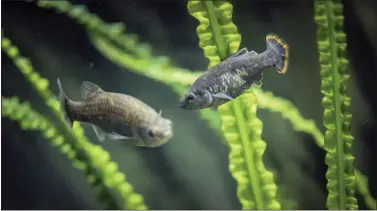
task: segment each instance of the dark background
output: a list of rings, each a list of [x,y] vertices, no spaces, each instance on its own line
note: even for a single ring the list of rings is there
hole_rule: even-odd
[[[228,170],[228,149],[199,116],[197,112],[182,111],[177,106],[178,96],[168,87],[119,67],[100,54],[90,42],[83,27],[65,15],[37,7],[34,2],[18,1],[2,1],[2,30],[19,48],[24,56],[31,58],[35,68],[44,77],[50,79],[50,89],[57,94],[57,87],[53,82],[59,77],[68,96],[76,100],[80,100],[79,89],[82,80],[91,80],[107,90],[130,94],[163,111],[164,115],[173,120],[175,128],[174,137],[170,143],[157,149],[139,149],[110,142],[102,144],[137,191],[144,195],[146,203],[150,209],[241,209],[236,194],[236,184]],[[308,0],[267,1],[233,0],[234,10],[233,20],[242,36],[242,45],[261,53],[265,48],[264,36],[270,32],[278,34],[288,42],[291,50],[290,66],[287,74],[282,76],[271,70],[266,70],[263,88],[292,101],[299,109],[304,117],[313,119],[324,132],[324,127],[322,122],[323,110],[321,102],[319,66],[316,45],[315,24],[313,18],[313,2]],[[2,209],[99,209],[91,188],[78,170],[72,168],[68,160],[37,133],[22,131],[16,123],[2,118]],[[355,138],[356,166],[369,177],[372,194],[376,197],[376,133],[376,90],[377,10],[374,0],[345,1],[345,30],[348,36],[348,41],[351,77],[349,94],[352,98],[352,132]],[[150,1],[112,0],[101,1],[87,0],[77,0],[73,2],[86,4],[90,10],[109,22],[125,22],[128,32],[137,34],[142,42],[149,43],[159,55],[169,55],[178,66],[195,70],[204,70],[208,63],[198,45],[196,31],[197,21],[188,14],[185,1],[161,0]],[[298,204],[297,209],[325,209],[326,191],[324,152],[315,145],[312,137],[294,131],[289,123],[278,115],[265,110],[259,110],[259,116],[263,122],[263,139],[268,143],[264,158],[267,167],[277,173],[278,181],[285,197]],[[6,55],[2,54],[2,96],[8,97],[17,95],[23,100],[31,101],[34,108],[48,116],[42,101]],[[87,126],[86,134],[94,143],[100,144]],[[366,208],[360,199],[360,209]]]

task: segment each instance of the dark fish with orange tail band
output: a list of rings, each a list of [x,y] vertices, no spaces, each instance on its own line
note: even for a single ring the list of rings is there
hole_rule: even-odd
[[[271,34],[266,35],[266,41],[267,49],[263,52],[259,54],[254,51],[249,51],[245,48],[243,48],[231,56],[203,73],[192,85],[183,97],[179,100],[179,105],[182,109],[191,110],[197,110],[212,107],[217,107],[240,96],[245,91],[250,88],[252,84],[260,85],[263,78],[262,73],[264,69],[272,67],[276,68],[277,71],[280,75],[286,73],[289,58],[288,45],[280,38],[277,35]]]
[[[81,94],[84,101],[74,101],[68,98],[63,90],[59,78],[57,82],[59,90],[59,96],[61,109],[68,124],[72,127],[74,121],[86,122],[92,124],[93,129],[98,139],[102,142],[106,140],[114,140],[126,142],[132,145],[142,147],[157,147],[162,145],[170,140],[173,134],[172,127],[172,121],[161,116],[161,112],[156,112],[153,108],[141,101],[131,96],[118,93],[107,92],[103,90],[97,85],[88,81],[83,82],[81,88]]]

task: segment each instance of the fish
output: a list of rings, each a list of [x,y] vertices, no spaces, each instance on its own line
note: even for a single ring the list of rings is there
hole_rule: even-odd
[[[91,124],[96,136],[101,143],[107,140],[113,140],[134,145],[132,146],[155,148],[167,143],[173,137],[173,124],[170,119],[162,117],[162,110],[158,112],[150,106],[135,97],[125,94],[104,91],[101,87],[94,83],[89,81],[83,81],[80,89],[81,95],[84,100],[80,101],[73,101],[66,95],[63,89],[59,77],[57,81],[59,92],[60,109],[67,124],[72,128],[74,122],[77,121]]]
[[[272,33],[266,34],[266,50],[259,54],[252,50],[248,51],[245,47],[241,49],[226,59],[204,72],[189,88],[184,95],[180,98],[178,103],[180,108],[187,110],[199,110],[209,108],[216,108],[223,104],[233,100],[243,93],[253,85],[261,86],[263,78],[263,70],[267,68],[274,67],[279,74],[285,74],[287,70],[289,59],[289,47],[287,43],[277,35]]]

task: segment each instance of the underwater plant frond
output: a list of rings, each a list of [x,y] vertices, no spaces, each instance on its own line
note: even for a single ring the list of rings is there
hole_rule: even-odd
[[[324,95],[322,103],[325,110],[323,120],[324,124],[327,129],[324,140],[326,153],[325,161],[328,166],[326,177],[328,181],[327,186],[328,191],[327,206],[330,209],[358,209],[357,199],[355,197],[355,180],[354,167],[355,159],[352,153],[352,147],[353,137],[350,131],[351,118],[352,116],[349,110],[350,104],[350,98],[347,94],[347,90],[348,82],[350,77],[348,73],[348,61],[345,57],[346,49],[347,45],[346,40],[346,36],[343,31],[343,5],[334,1],[321,1],[317,0],[314,5],[315,13],[315,21],[317,25],[317,40],[322,81],[321,91]]]
[[[101,53],[107,58],[121,67],[131,70],[137,73],[158,81],[172,88],[178,95],[182,95],[186,90],[188,85],[191,85],[201,74],[197,72],[190,72],[180,68],[172,66],[164,66],[164,62],[160,62],[158,58],[150,58],[149,60],[141,59],[137,59],[137,58],[127,54],[122,49],[111,44],[109,40],[95,33],[88,34],[92,42]],[[209,127],[217,133],[219,132],[220,119],[218,114],[214,110],[208,109],[199,111],[200,115],[202,119],[207,120]],[[160,59],[166,57],[159,57]]]
[[[60,0],[62,1],[38,0],[38,7],[49,9],[54,9],[59,13],[65,14],[75,20],[85,28],[94,46],[107,58],[121,67],[160,82],[173,88],[174,91],[180,95],[184,93],[188,86],[192,84],[202,73],[192,72],[183,68],[175,67],[169,63],[170,59],[164,56],[152,56],[149,45],[138,41],[137,36],[132,34],[126,33],[126,26],[122,23],[107,23],[98,16],[89,12],[85,5],[72,4],[68,1]],[[277,104],[259,103],[259,107],[279,112],[285,118],[290,121],[297,131],[305,132],[313,136],[320,147],[324,147],[323,135],[319,131],[315,131],[311,124],[307,125],[301,124],[310,121],[303,118],[293,118],[286,112],[279,110],[279,107],[273,108],[267,106],[272,106]],[[357,190],[362,194],[368,207],[372,209],[376,209],[376,201],[372,196],[368,188],[368,181],[361,178],[367,178],[355,168]],[[211,64],[211,59],[215,61],[220,61],[220,57],[217,53],[216,42],[212,40],[213,34],[204,33],[199,37],[201,44],[199,45],[207,46],[207,43],[211,43],[211,47],[203,48],[204,53],[210,61],[210,67],[217,63]],[[211,109],[200,110],[200,116],[208,122],[210,127],[218,134],[221,123],[219,113]],[[230,39],[236,40],[241,38],[238,32],[233,33],[235,26],[224,27],[220,25],[223,29],[221,32],[225,31]],[[195,15],[208,19],[201,22],[200,23],[205,31],[209,27],[203,27],[210,24],[207,13],[200,12]],[[232,23],[231,17],[232,11],[228,9],[223,10],[227,18],[225,23]],[[263,90],[259,89],[258,92],[254,92],[258,99],[262,96],[266,100]],[[238,49],[240,41],[233,41],[234,52]],[[215,1],[211,3],[223,5],[224,1]],[[221,8],[229,8],[229,4],[225,4]],[[222,51],[229,49],[226,44]],[[283,100],[288,101],[282,98],[278,98],[274,100]],[[202,4],[207,1],[196,2]],[[272,96],[268,100],[274,101]],[[299,110],[291,104],[293,109]],[[195,6],[190,9],[195,11]],[[220,24],[225,22],[220,19]],[[202,8],[203,5],[196,5]],[[218,10],[215,14],[219,14]]]
[[[162,83],[175,86],[178,84],[191,85],[194,80],[199,77],[200,73],[192,73],[191,71],[173,66],[169,57],[163,56],[152,56],[151,47],[145,43],[139,43],[136,34],[125,34],[125,25],[122,23],[107,23],[95,14],[94,13],[90,13],[85,5],[76,5],[64,0],[60,1],[38,0],[37,5],[45,9],[54,8],[57,12],[66,14],[80,24],[84,26],[93,45],[107,58],[122,67],[156,80]]]
[[[264,108],[269,110],[273,112],[277,112],[281,114],[283,118],[288,120],[296,131],[304,132],[311,135],[314,139],[319,147],[324,148],[324,139],[323,135],[313,120],[309,119],[305,119],[300,113],[297,107],[294,106],[290,101],[280,97],[274,96],[272,92],[266,92],[255,86],[254,85],[251,89],[257,99],[259,108]]]
[[[230,163],[229,169],[238,184],[237,194],[243,209],[280,209],[281,205],[276,199],[277,187],[274,182],[273,174],[265,169],[262,159],[266,144],[261,138],[262,126],[262,122],[257,118],[255,97],[250,93],[245,93],[236,99],[223,105],[218,108],[222,121],[222,131],[227,142],[230,148],[230,153],[229,157]],[[189,13],[199,21],[199,25],[197,31],[200,41],[199,46],[203,49],[204,53],[209,60],[209,67],[210,67],[225,59],[238,50],[241,40],[241,35],[239,35],[237,28],[232,22],[232,5],[225,1],[188,1],[187,6]]]
[[[256,86],[252,87],[252,91],[257,98],[259,108],[266,109],[270,110],[270,111],[279,113],[282,117],[290,122],[296,131],[304,132],[312,136],[317,144],[320,148],[324,149],[324,136],[317,126],[316,126],[314,121],[310,119],[305,119],[300,113],[298,108],[293,105],[290,101],[280,97],[274,96],[272,92],[266,92]],[[357,191],[363,196],[365,203],[369,209],[376,210],[376,201],[373,197],[368,187],[368,181],[366,176],[362,174],[359,170],[355,168],[356,184]]]
[[[130,34],[128,35],[124,34],[125,29],[125,25],[122,23],[106,23],[99,17],[95,13],[90,13],[86,6],[81,4],[73,4],[69,1],[63,0],[59,1],[43,0],[37,0],[37,6],[48,9],[53,8],[59,13],[65,14],[77,22],[85,27],[86,29],[99,34],[110,39],[122,48],[137,57],[143,58],[147,58],[151,57],[151,50],[149,44],[138,44],[138,37],[134,34]]]
[[[94,46],[107,58],[118,65],[123,68],[128,69],[138,74],[141,74],[147,77],[158,81],[162,83],[172,87],[177,93],[181,94],[185,89],[184,85],[189,85],[199,77],[200,73],[192,73],[188,71],[180,71],[180,68],[165,66],[166,62],[157,58],[147,59],[139,59],[131,55],[126,53],[123,49],[113,45],[111,43],[109,40],[97,34],[93,33],[88,35],[89,36]]]
[[[39,0],[37,5],[43,8],[53,8],[60,13],[64,13],[85,27],[88,33],[89,38],[98,51],[108,59],[121,67],[155,80],[171,87],[177,94],[182,95],[186,90],[187,86],[191,85],[200,75],[200,72],[192,72],[188,70],[171,65],[168,57],[164,56],[152,57],[151,52],[151,48],[148,44],[142,43],[138,43],[137,36],[132,34],[125,34],[125,25],[121,23],[106,23],[96,15],[89,12],[87,8],[83,5],[74,5],[67,1],[61,1]],[[216,132],[219,132],[220,119],[218,114],[212,110],[200,111],[200,116],[208,122],[210,127]]]
[[[364,197],[364,201],[367,207],[372,210],[376,210],[377,208],[376,209],[377,204],[376,199],[374,199],[368,187],[368,180],[366,176],[356,169],[355,170],[356,182],[356,186],[359,193]]]
[[[219,107],[219,112],[221,113],[222,125],[222,130],[230,148],[230,152],[229,156],[230,162],[230,171],[238,183],[238,189],[237,193],[243,209],[281,209],[281,205],[276,199],[277,187],[274,182],[273,174],[264,168],[262,158],[267,144],[261,139],[262,127],[262,122],[257,118],[256,113],[257,106],[255,96],[251,93],[245,93],[239,97],[232,103],[227,103]]]
[[[203,50],[204,54],[209,61],[209,67],[212,67],[229,56],[229,53],[235,53],[238,49],[240,45],[241,37],[236,26],[232,21],[232,13],[233,11],[232,4],[226,1],[188,1],[187,8],[189,13],[199,21],[199,25],[196,30],[199,38],[199,45]]]
[[[76,146],[71,144],[52,122],[39,113],[32,109],[28,102],[22,102],[16,97],[6,98],[2,96],[2,116],[18,122],[18,123],[23,130],[30,131],[40,131],[43,137],[50,141],[51,144],[59,149],[59,151],[65,155],[71,161],[73,166],[83,172],[88,182],[98,190],[98,198],[105,209],[116,209],[117,207],[116,202],[111,195],[111,194],[103,184],[102,178],[98,176],[94,167],[90,165],[89,166],[87,158],[80,153]]]
[[[12,42],[2,34],[2,49],[12,60],[15,65],[28,80],[36,90],[39,95],[43,98],[45,102],[64,126],[65,133],[72,138],[73,145],[82,152],[82,153],[87,159],[87,165],[92,165],[93,167],[103,180],[104,186],[116,190],[122,198],[124,203],[123,207],[126,209],[139,209],[143,210],[147,209],[143,201],[143,197],[139,194],[135,193],[131,185],[125,181],[126,177],[124,174],[118,171],[117,164],[111,161],[109,153],[99,146],[91,143],[84,135],[83,129],[77,121],[74,125],[72,129],[66,124],[60,110],[59,102],[48,88],[48,80],[41,77],[38,73],[34,71],[30,60],[20,55],[18,48],[12,44]]]

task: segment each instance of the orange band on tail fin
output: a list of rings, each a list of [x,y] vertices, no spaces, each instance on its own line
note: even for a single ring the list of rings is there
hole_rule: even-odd
[[[267,47],[274,51],[278,56],[279,60],[275,66],[277,69],[278,73],[283,74],[285,74],[287,70],[289,61],[289,47],[287,43],[282,39],[276,35],[274,34],[268,34],[266,37]]]

